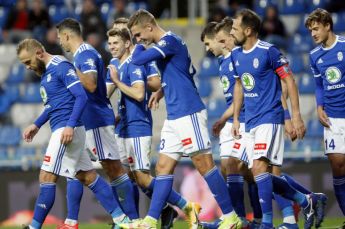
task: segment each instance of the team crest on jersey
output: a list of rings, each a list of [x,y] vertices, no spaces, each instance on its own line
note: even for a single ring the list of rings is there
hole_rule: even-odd
[[[142,78],[142,72],[140,68],[136,68],[135,71],[132,72],[135,74],[140,78]]]
[[[259,66],[259,60],[256,58],[254,58],[253,62],[253,66],[254,68],[258,68]]]
[[[224,93],[225,92],[229,89],[230,85],[230,82],[227,76],[223,75],[221,78],[221,84],[223,88]]]
[[[90,59],[86,59],[88,60],[84,63],[90,66],[91,68],[95,68],[95,63],[93,59],[89,58]]]
[[[337,58],[340,62],[341,61],[343,60],[343,56],[342,52],[338,52],[337,54]]]
[[[230,72],[233,71],[233,65],[231,61],[229,65],[229,70]]]
[[[165,40],[160,40],[158,43],[159,46],[161,47],[165,47],[167,44]]]
[[[341,78],[341,74],[340,70],[336,67],[330,67],[326,69],[325,73],[326,79],[329,83],[333,84],[339,82]]]
[[[50,82],[51,80],[51,74],[48,74],[47,77],[47,82]]]
[[[44,87],[42,85],[40,88],[40,94],[42,99],[44,103],[46,103],[48,99],[46,91]]]
[[[249,73],[245,73],[243,74],[242,74],[241,78],[243,87],[248,91],[250,91],[254,88],[255,84],[255,81],[253,76]]]

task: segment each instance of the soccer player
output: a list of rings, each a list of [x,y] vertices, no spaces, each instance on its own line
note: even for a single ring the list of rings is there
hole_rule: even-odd
[[[89,154],[92,160],[99,160],[102,166],[110,180],[114,196],[118,196],[121,201],[121,206],[128,217],[132,219],[138,218],[138,214],[133,197],[133,186],[131,181],[125,172],[120,161],[114,136],[114,127],[115,119],[112,107],[107,96],[105,79],[106,77],[102,58],[98,52],[91,46],[83,41],[81,34],[81,28],[79,22],[68,17],[57,25],[58,35],[62,48],[67,52],[73,52],[74,64],[79,78],[89,99],[82,117],[82,121],[86,129],[86,150]]]
[[[145,50],[144,46],[139,46],[131,57],[134,64],[141,65],[149,62],[153,60],[157,60],[157,65],[161,73],[161,80],[162,88],[154,94],[150,101],[149,105],[155,106],[164,95],[166,102],[167,113],[168,117],[164,124],[161,134],[161,139],[160,152],[156,168],[156,179],[151,204],[148,214],[144,219],[133,224],[126,224],[120,225],[126,228],[130,227],[149,228],[155,228],[161,211],[167,200],[168,196],[172,189],[173,177],[173,172],[176,165],[183,153],[190,156],[196,168],[205,179],[214,196],[223,212],[223,220],[219,228],[241,228],[241,221],[233,209],[230,198],[227,192],[226,184],[220,173],[214,163],[210,149],[211,145],[207,129],[207,116],[205,108],[197,91],[193,78],[195,71],[193,66],[185,43],[180,37],[171,32],[164,31],[156,22],[154,16],[145,10],[139,10],[131,16],[128,26],[138,42],[142,42],[148,45],[155,42],[154,46]]]
[[[233,49],[232,54],[234,71],[237,78],[234,91],[234,118],[232,130],[233,137],[239,137],[240,134],[239,129],[240,125],[239,116],[243,98],[244,96],[245,110],[245,123],[247,143],[247,150],[250,161],[250,166],[258,186],[258,190],[263,216],[261,228],[273,228],[272,196],[273,192],[279,194],[288,199],[296,201],[303,209],[305,216],[305,228],[311,228],[313,224],[316,206],[318,200],[317,196],[312,194],[306,195],[296,190],[289,185],[287,181],[280,177],[276,176],[270,174],[270,165],[282,166],[284,143],[283,133],[284,113],[281,101],[281,80],[285,81],[292,108],[292,122],[298,138],[303,138],[305,131],[304,124],[299,111],[298,93],[291,70],[290,70],[286,59],[274,45],[261,41],[257,37],[261,22],[257,14],[250,10],[244,9],[238,13],[235,17],[231,33],[235,40],[235,44],[242,47]]]
[[[344,75],[345,69],[343,57],[345,49],[345,37],[337,35],[333,32],[333,22],[331,14],[325,10],[320,8],[313,11],[308,17],[305,23],[306,28],[309,30],[314,41],[318,46],[310,52],[310,63],[316,84],[316,88],[315,92],[317,107],[317,112],[320,122],[324,127],[324,134],[325,152],[331,165],[333,177],[333,185],[335,194],[340,208],[345,217],[345,126],[345,79]],[[342,227],[345,228],[345,221]]]
[[[40,186],[40,193],[36,201],[33,219],[30,225],[25,227],[30,229],[35,228],[41,228],[46,217],[53,205],[55,198],[56,182],[59,176],[71,178],[77,177],[82,183],[90,188],[104,208],[112,215],[114,222],[123,221],[128,219],[123,213],[120,207],[117,203],[113,195],[110,187],[95,171],[92,166],[89,156],[83,151],[85,143],[85,130],[80,118],[87,103],[87,96],[81,85],[76,73],[74,66],[62,56],[54,56],[47,53],[41,43],[33,39],[25,39],[18,44],[17,49],[17,55],[21,62],[29,69],[34,71],[37,75],[41,77],[41,84],[40,91],[45,108],[36,121],[24,130],[23,137],[25,141],[31,142],[39,130],[42,125],[49,121],[51,127],[52,133],[40,172],[39,178]]]

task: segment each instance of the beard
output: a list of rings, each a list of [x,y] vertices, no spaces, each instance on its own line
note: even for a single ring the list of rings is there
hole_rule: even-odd
[[[40,76],[41,76],[45,73],[46,69],[46,66],[44,62],[40,60],[37,60],[37,66],[35,70],[36,74]]]

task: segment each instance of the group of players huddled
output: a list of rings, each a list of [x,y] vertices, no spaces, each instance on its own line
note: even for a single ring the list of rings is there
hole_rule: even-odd
[[[138,10],[129,19],[121,18],[115,21],[113,27],[107,32],[109,49],[113,57],[107,70],[99,53],[82,39],[80,22],[70,18],[65,19],[57,25],[58,37],[63,50],[73,53],[73,64],[64,57],[47,53],[41,43],[34,39],[26,39],[17,44],[18,59],[28,68],[41,77],[40,92],[45,108],[41,115],[23,133],[24,140],[30,142],[45,123],[49,120],[52,133],[39,175],[40,191],[36,201],[32,222],[23,228],[36,229],[41,227],[55,200],[56,182],[59,176],[67,177],[67,219],[58,229],[78,229],[78,216],[84,185],[92,191],[99,202],[113,219],[113,228],[157,228],[157,222],[161,217],[161,228],[171,228],[177,213],[172,206],[177,207],[185,213],[190,228],[251,229],[274,229],[273,221],[272,198],[278,203],[283,215],[283,222],[277,229],[298,229],[292,203],[298,204],[304,213],[304,228],[321,227],[327,198],[324,194],[311,192],[288,175],[281,172],[284,150],[284,130],[292,140],[302,139],[306,131],[300,112],[299,97],[293,74],[289,67],[289,62],[276,46],[258,39],[261,22],[257,14],[249,9],[242,9],[232,19],[227,17],[218,23],[210,21],[203,30],[200,38],[207,49],[219,59],[219,76],[228,108],[213,126],[212,133],[220,138],[221,171],[217,168],[213,159],[207,127],[207,113],[193,80],[195,71],[185,42],[176,34],[163,30],[157,23],[153,15],[145,10]],[[308,16],[305,24],[318,46],[310,52],[310,61],[316,84],[317,113],[324,128],[325,152],[332,167],[334,190],[340,208],[345,216],[345,76],[345,63],[342,58],[345,53],[345,38],[334,34],[332,17],[326,10],[317,9]],[[173,189],[174,169],[182,155],[188,155],[196,168],[206,181],[223,214],[216,222],[199,222],[198,217],[201,207],[198,203],[188,201]],[[160,153],[156,165],[156,177],[150,175],[150,156],[152,136],[152,118],[150,109],[156,109],[164,96],[167,114],[161,133]],[[138,205],[138,187],[152,200],[146,217],[139,219]],[[250,222],[245,218],[243,184],[245,179],[248,184],[250,202],[254,213],[254,220]],[[110,183],[97,174],[90,161],[100,161]],[[109,100],[116,88],[118,92],[118,114],[116,118]],[[291,116],[288,109],[287,100],[291,103]]]

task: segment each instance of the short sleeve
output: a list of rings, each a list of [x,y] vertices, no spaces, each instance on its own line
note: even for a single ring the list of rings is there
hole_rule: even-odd
[[[110,65],[114,65],[116,68],[117,70],[119,65],[119,60],[117,58],[113,58],[112,60],[111,58]],[[106,75],[106,84],[113,84],[113,82],[110,77],[110,72],[108,68]]]
[[[235,78],[239,78],[239,75],[236,69],[234,54],[233,53],[230,57],[229,70],[229,71],[233,73],[233,77]]]
[[[310,62],[310,67],[312,72],[315,78],[316,77],[320,77],[321,75],[317,67],[316,66],[315,62],[312,57],[311,55],[309,56]]]
[[[75,60],[75,66],[80,72],[84,73],[95,72],[97,73],[97,62],[98,56],[94,53],[92,51],[86,50],[79,54]]]
[[[176,38],[175,38],[172,36],[167,35],[162,38],[161,39],[157,44],[152,47],[152,48],[156,49],[165,59],[168,56],[174,55],[176,51],[177,49],[178,51],[178,43],[176,42]]]
[[[147,76],[145,77],[149,78],[153,76],[160,75],[159,72],[158,68],[155,61],[152,61],[148,63],[146,67],[147,72]]]
[[[130,77],[130,81],[131,85],[134,85],[136,83],[145,83],[144,78],[145,69],[141,66],[133,65],[131,65],[129,70],[128,72]]]
[[[273,70],[276,70],[284,65],[288,65],[288,59],[281,53],[279,49],[274,46],[270,46],[272,47],[269,47],[268,52],[270,60],[271,65]]]
[[[67,62],[61,62],[58,67],[60,75],[59,73],[59,76],[60,78],[67,88],[69,88],[76,84],[80,82],[80,81],[77,75],[74,67],[71,63]]]

